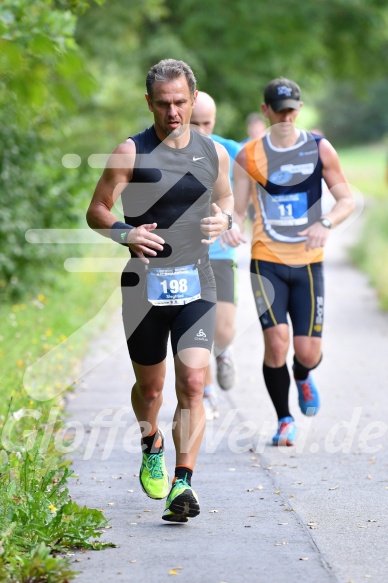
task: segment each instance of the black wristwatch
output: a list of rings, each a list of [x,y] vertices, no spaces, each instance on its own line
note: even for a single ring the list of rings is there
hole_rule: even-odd
[[[324,217],[323,216],[320,220],[321,224],[326,228],[331,229],[332,227],[332,223],[328,218]]]
[[[226,215],[228,218],[228,223],[227,230],[233,229],[232,228],[233,222],[233,218],[231,213],[229,211],[225,210],[223,210],[222,213]]]

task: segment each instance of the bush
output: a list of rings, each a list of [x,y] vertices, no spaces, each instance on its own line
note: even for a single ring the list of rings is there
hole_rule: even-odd
[[[353,83],[347,82],[338,83],[330,89],[328,88],[324,98],[317,104],[321,115],[320,123],[327,138],[338,146],[345,146],[369,143],[380,140],[388,134],[388,114],[384,105],[388,89],[388,80],[383,80],[369,84],[367,92],[360,93]]]
[[[66,116],[78,109],[94,88],[94,82],[85,69],[81,53],[74,41],[75,17],[63,2],[65,10],[60,10],[53,0],[35,0],[32,7],[30,0],[5,0],[0,7],[0,173],[3,205],[0,210],[1,231],[0,236],[0,291],[13,297],[21,295],[25,289],[31,289],[37,279],[35,274],[39,272],[39,279],[50,276],[42,267],[46,268],[57,253],[57,249],[49,250],[39,246],[27,245],[24,233],[30,228],[64,228],[75,223],[75,202],[80,193],[80,173],[71,173],[62,166],[59,144],[66,133]]]

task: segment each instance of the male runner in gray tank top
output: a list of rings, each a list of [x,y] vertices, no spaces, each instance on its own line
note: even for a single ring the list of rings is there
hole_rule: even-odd
[[[229,157],[224,147],[189,129],[190,119],[197,95],[195,76],[185,62],[167,59],[150,68],[146,79],[148,107],[155,117],[153,126],[120,144],[112,154],[98,183],[87,213],[88,226],[129,248],[131,258],[122,275],[123,317],[128,348],[136,379],[132,392],[132,405],[142,432],[143,458],[139,476],[142,488],[149,497],[157,499],[167,498],[163,519],[182,523],[199,514],[198,498],[191,486],[191,480],[205,425],[205,414],[202,400],[205,375],[213,342],[216,298],[215,282],[209,261],[208,249],[221,233],[232,226],[233,199],[229,177]],[[173,351],[176,380],[177,407],[174,417],[173,439],[176,451],[175,475],[170,488],[163,452],[163,435],[157,425],[166,371],[167,342],[170,336]],[[111,209],[118,196],[122,196],[125,222],[118,221]]]

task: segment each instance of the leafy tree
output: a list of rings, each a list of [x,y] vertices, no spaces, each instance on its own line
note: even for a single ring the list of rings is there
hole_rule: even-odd
[[[262,99],[262,88],[272,78],[283,75],[296,79],[307,92],[324,92],[326,78],[348,79],[361,88],[366,86],[369,79],[385,75],[385,64],[388,56],[387,7],[385,0],[321,0],[311,3],[302,3],[297,0],[276,0],[272,2],[243,0],[238,3],[230,4],[217,0],[166,0],[168,15],[165,20],[165,25],[170,34],[178,36],[186,51],[190,50],[201,65],[199,79],[201,87],[211,93],[219,104],[225,102],[239,111],[230,129],[237,138],[245,115],[250,111],[257,109]],[[163,54],[163,44],[159,44],[159,54]],[[158,46],[154,38],[153,47]],[[147,45],[144,51],[147,56]]]
[[[83,58],[74,40],[76,16],[68,9],[57,8],[53,0],[4,0],[0,7],[0,169],[3,205],[0,211],[2,228],[0,234],[0,290],[13,294],[20,294],[26,286],[36,279],[36,272],[39,267],[40,283],[46,271],[41,269],[42,261],[48,267],[57,253],[57,249],[49,250],[26,244],[25,233],[28,228],[39,228],[62,227],[74,223],[74,195],[80,188],[80,175],[70,173],[61,165],[60,137],[66,133],[65,116],[75,111],[90,93],[94,86],[93,77],[85,71]]]
[[[122,140],[151,124],[152,117],[146,106],[144,97],[145,89],[145,73],[141,57],[142,47],[152,40],[147,35],[148,26],[158,29],[160,20],[165,15],[164,0],[133,0],[129,5],[119,0],[111,0],[100,6],[93,6],[77,21],[76,40],[86,57],[88,70],[92,72],[97,82],[97,87],[92,97],[73,120],[71,126],[74,131],[74,140],[83,158],[95,152],[109,152]]]
[[[328,85],[325,98],[319,102],[321,114],[321,124],[326,136],[336,144],[343,146],[352,145],[356,143],[365,143],[377,141],[384,137],[388,136],[388,114],[385,106],[388,89],[388,78],[378,81],[373,81],[368,87],[368,91],[357,92],[353,84],[349,82],[344,82]]]
[[[94,6],[78,22],[76,38],[87,54],[89,66],[99,80],[99,88],[89,110],[83,113],[83,122],[77,124],[91,145],[96,143],[87,125],[100,136],[107,135],[108,149],[131,133],[142,128],[152,121],[144,105],[144,77],[148,67],[163,58],[172,57],[186,60],[196,73],[199,88],[212,93],[218,105],[217,132],[239,139],[243,138],[245,114],[257,110],[262,99],[262,89],[270,79],[284,74],[299,81],[308,102],[324,94],[329,79],[347,80],[359,90],[366,89],[371,79],[384,75],[388,48],[388,9],[384,0],[318,0],[313,3],[302,3],[297,0],[275,0],[271,2],[244,0],[231,5],[220,0],[161,0],[133,1],[130,8],[120,0],[112,0],[100,7]],[[93,125],[89,123],[89,112],[93,117]]]

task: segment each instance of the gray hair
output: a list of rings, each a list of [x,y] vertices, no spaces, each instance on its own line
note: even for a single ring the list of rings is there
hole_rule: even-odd
[[[185,76],[188,84],[191,96],[193,97],[196,90],[196,79],[193,72],[188,64],[181,60],[169,59],[164,59],[150,68],[146,78],[146,86],[148,94],[151,100],[153,96],[153,87],[155,82],[165,82],[173,80],[183,75]]]

